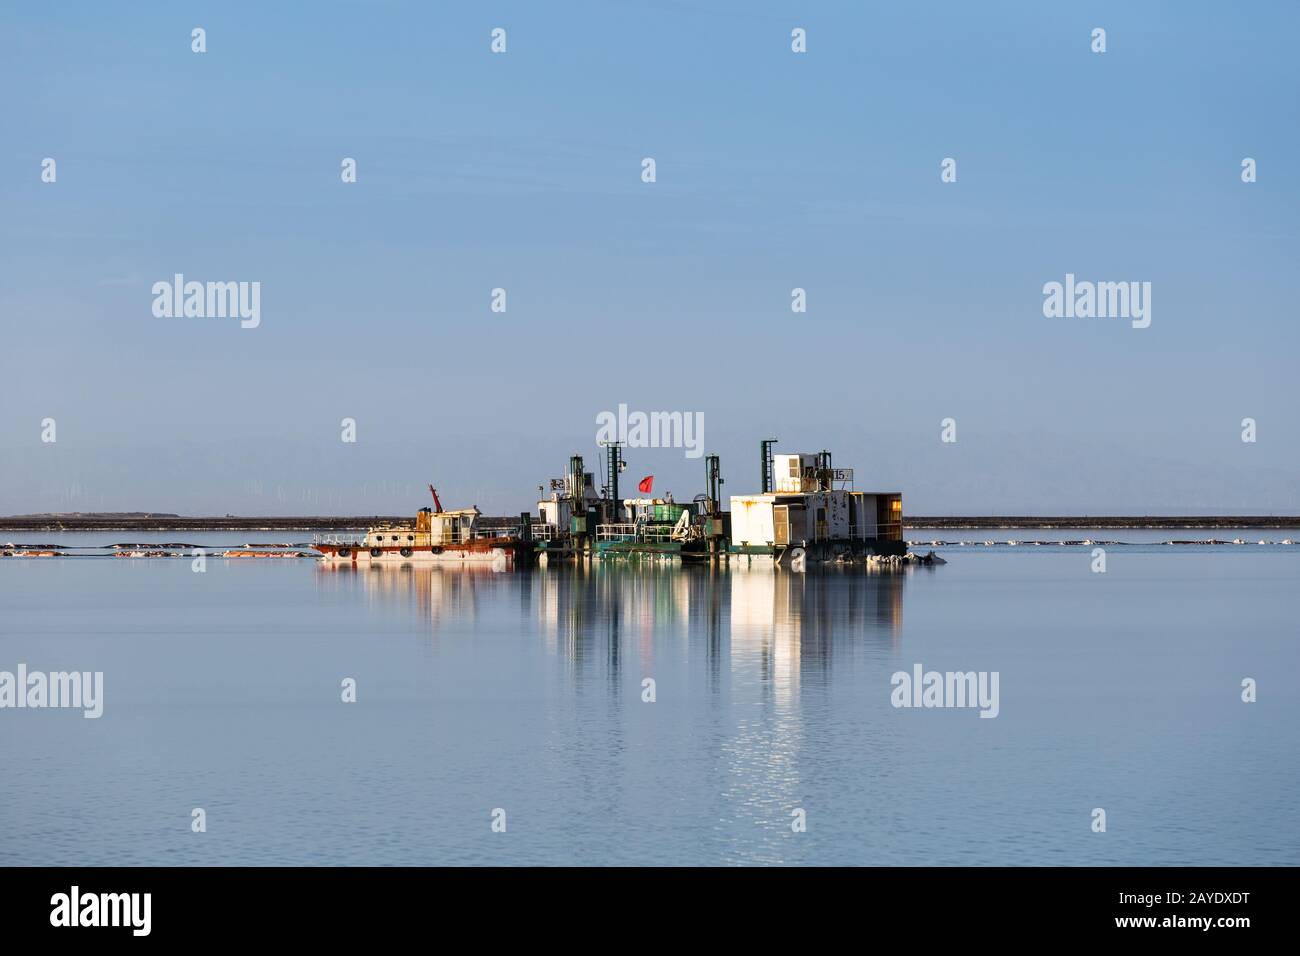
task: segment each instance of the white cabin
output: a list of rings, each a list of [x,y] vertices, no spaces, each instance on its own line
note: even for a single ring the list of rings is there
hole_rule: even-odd
[[[563,478],[551,481],[551,494],[549,498],[539,500],[537,504],[539,519],[543,525],[549,525],[567,532],[570,526],[572,515],[573,480],[572,476],[567,475]],[[596,507],[602,499],[594,487],[594,479],[592,473],[588,472],[583,475],[582,498],[587,508]]]
[[[821,542],[840,544],[871,540],[902,541],[902,494],[890,492],[860,492],[833,486],[837,483],[852,485],[852,469],[824,468],[817,454],[779,454],[772,457],[772,492],[730,496],[731,545],[741,548],[803,546]]]

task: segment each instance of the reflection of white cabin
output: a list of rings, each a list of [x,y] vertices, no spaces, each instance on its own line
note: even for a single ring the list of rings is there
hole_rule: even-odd
[[[902,511],[901,494],[859,492],[831,486],[837,481],[847,483],[852,479],[852,470],[840,469],[833,477],[818,470],[815,455],[801,454],[773,455],[773,492],[730,497],[731,543],[735,546],[763,547],[795,545],[802,546],[817,542],[844,543],[871,539],[902,540]]]

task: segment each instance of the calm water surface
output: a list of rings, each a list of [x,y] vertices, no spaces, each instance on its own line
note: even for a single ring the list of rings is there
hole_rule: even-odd
[[[402,569],[331,570],[306,561],[209,560],[201,575],[185,559],[0,559],[0,669],[104,671],[104,717],[86,721],[78,711],[0,710],[0,864],[1300,864],[1300,643],[1300,546],[1110,547],[1107,574],[1092,574],[1090,548],[945,546],[946,566],[900,573],[731,571],[614,565],[505,573]],[[1000,716],[981,720],[975,710],[893,709],[890,675],[918,663],[927,669],[1000,672]],[[1234,538],[1237,532],[945,532],[909,534],[949,540]],[[136,539],[239,544],[241,536],[170,532]],[[120,534],[25,535],[28,541],[133,540]],[[1241,703],[1241,678],[1258,680],[1259,703]],[[191,808],[207,810],[207,833],[190,832]],[[342,678],[357,680],[358,702],[340,702]],[[1107,833],[1090,832],[1092,808],[1106,808]],[[1249,540],[1300,538],[1290,532],[1241,532]],[[492,809],[506,809],[507,833],[490,831]],[[807,832],[791,832],[793,809],[806,810]],[[643,679],[655,680],[657,701],[642,702]],[[309,540],[275,531],[256,540]]]

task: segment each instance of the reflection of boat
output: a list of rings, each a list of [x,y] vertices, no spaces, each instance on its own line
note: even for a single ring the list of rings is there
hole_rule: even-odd
[[[480,592],[496,597],[506,593],[508,603],[517,603],[519,589],[528,592],[534,585],[529,583],[544,578],[500,573],[491,564],[469,563],[457,565],[378,562],[363,566],[341,561],[327,561],[317,563],[317,574],[333,588],[362,589],[373,598],[414,609],[436,632],[444,627],[472,629],[477,616]]]
[[[523,565],[532,557],[533,541],[512,536],[500,529],[481,529],[476,525],[481,512],[476,507],[444,511],[435,490],[430,486],[436,508],[421,508],[413,524],[387,525],[371,528],[361,540],[321,539],[313,543],[325,561],[356,564],[387,563],[460,564],[475,563],[488,564],[501,569]]]
[[[221,556],[225,558],[292,558],[313,557],[314,555],[305,552],[295,551],[273,551],[242,549],[225,550]]]

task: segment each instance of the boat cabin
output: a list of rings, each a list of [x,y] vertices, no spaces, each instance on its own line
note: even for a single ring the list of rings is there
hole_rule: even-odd
[[[365,548],[423,548],[465,543],[474,537],[480,510],[475,508],[436,512],[429,508],[422,508],[417,515],[415,525],[398,525],[373,528],[366,535]]]

